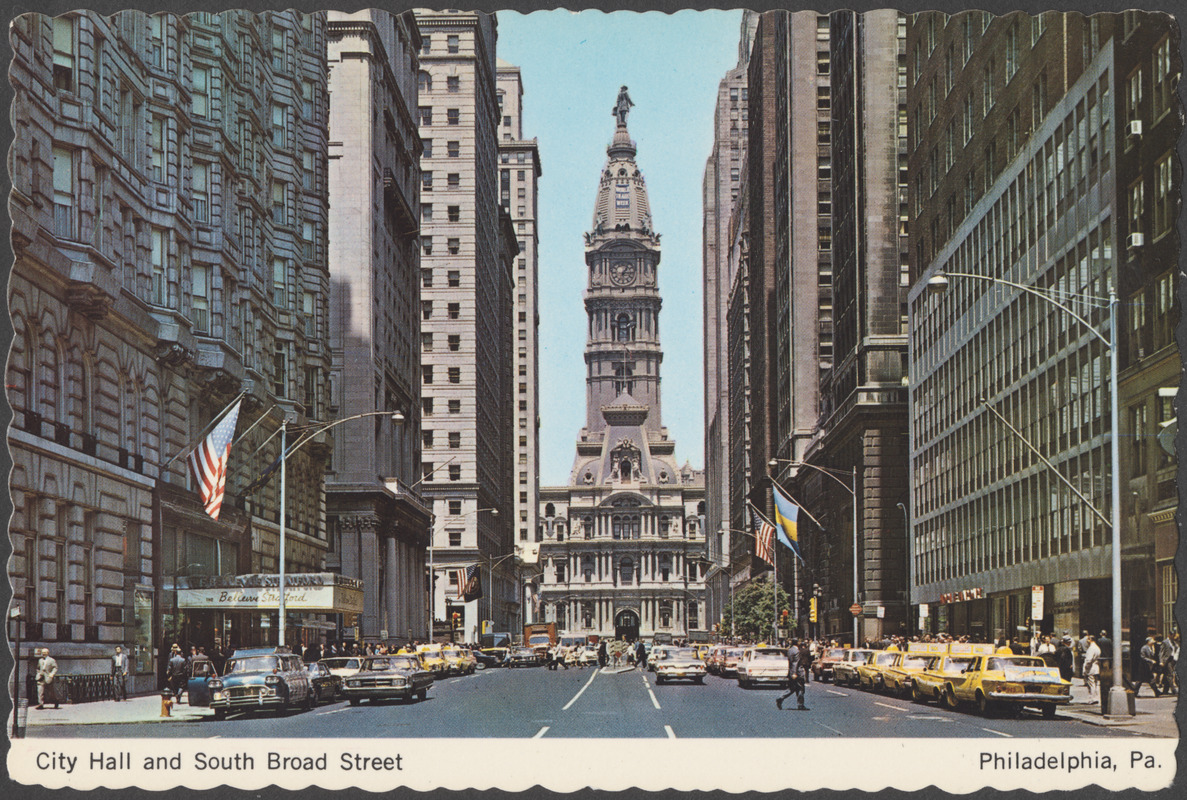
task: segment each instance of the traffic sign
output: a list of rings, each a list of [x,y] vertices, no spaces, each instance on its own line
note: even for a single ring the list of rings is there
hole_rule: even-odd
[[[855,603],[849,607],[850,613],[855,616],[860,616],[862,613],[862,607],[859,603]]]

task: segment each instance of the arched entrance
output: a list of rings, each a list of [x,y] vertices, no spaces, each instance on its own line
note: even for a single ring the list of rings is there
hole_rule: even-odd
[[[620,640],[633,641],[637,640],[639,635],[639,616],[634,610],[624,610],[617,613],[615,617],[615,638]]]

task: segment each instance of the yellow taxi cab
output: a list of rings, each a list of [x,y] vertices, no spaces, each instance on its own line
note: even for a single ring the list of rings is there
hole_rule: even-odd
[[[940,702],[944,699],[946,681],[954,677],[959,677],[978,655],[991,655],[994,648],[992,644],[956,643],[945,644],[938,643],[926,645],[936,656],[936,660],[924,670],[914,675],[911,687],[912,699],[921,703],[930,700]]]
[[[463,675],[472,673],[476,671],[477,662],[470,649],[462,647],[445,646],[442,653],[449,667],[451,674]]]
[[[693,645],[692,648],[695,652],[696,658],[704,662],[712,646],[706,643],[699,644]]]
[[[1034,656],[994,654],[990,655],[977,655],[959,676],[950,676],[946,679],[943,698],[946,705],[954,710],[962,702],[973,702],[984,716],[991,716],[1000,709],[1018,714],[1024,706],[1038,708],[1046,718],[1054,717],[1057,706],[1069,703],[1071,683],[1061,677],[1058,668],[1047,666],[1041,657]]]
[[[856,669],[858,688],[866,688],[876,691],[884,691],[886,687],[884,676],[885,671],[894,665],[901,654],[899,651],[880,650],[875,652],[864,664],[860,664]]]
[[[882,674],[883,688],[906,699],[911,693],[914,677],[933,665],[940,655],[931,651],[929,643],[909,643],[907,652],[900,652],[890,667],[884,670]]]
[[[449,674],[449,665],[443,654],[443,647],[439,644],[418,645],[417,652],[425,669],[431,672],[435,678]]]

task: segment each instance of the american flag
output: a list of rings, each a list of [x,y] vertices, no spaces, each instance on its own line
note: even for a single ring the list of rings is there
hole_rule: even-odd
[[[468,602],[483,597],[480,574],[480,566],[475,564],[467,567],[453,570],[457,577],[458,589],[457,598]]]
[[[752,510],[751,515],[756,538],[756,547],[755,552],[756,556],[770,564],[774,564],[774,544],[776,531],[774,527]]]
[[[232,441],[235,431],[241,401],[237,401],[231,409],[211,432],[187,457],[207,513],[214,519],[218,519],[224,494],[227,464]]]

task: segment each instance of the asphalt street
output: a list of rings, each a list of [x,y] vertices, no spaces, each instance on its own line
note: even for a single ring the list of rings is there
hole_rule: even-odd
[[[466,738],[780,738],[784,737],[1089,738],[1134,737],[1134,732],[1088,725],[1062,712],[1049,721],[1028,710],[1019,718],[983,718],[972,709],[953,711],[829,684],[810,683],[807,698],[808,711],[794,711],[794,697],[781,712],[773,701],[783,691],[770,688],[742,690],[734,680],[708,676],[704,685],[680,682],[656,686],[653,675],[639,670],[620,671],[521,669],[489,669],[470,676],[447,678],[434,683],[425,701],[368,703],[355,707],[343,702],[325,704],[311,711],[262,712],[232,715],[222,722],[206,717],[161,723],[138,722],[97,725],[59,724],[29,728],[29,738],[66,737],[291,738]]]

